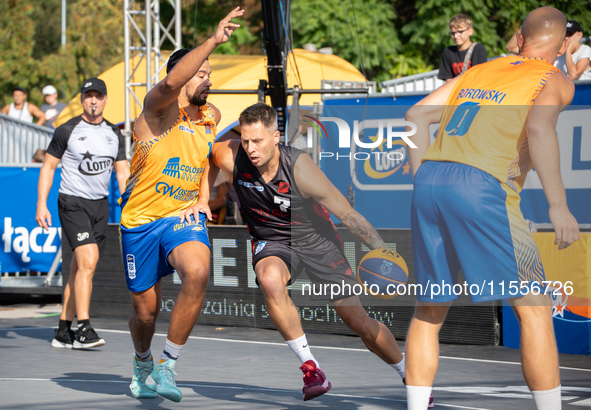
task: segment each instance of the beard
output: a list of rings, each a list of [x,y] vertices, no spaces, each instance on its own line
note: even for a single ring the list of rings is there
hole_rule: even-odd
[[[187,98],[192,105],[194,105],[198,107],[205,105],[207,101],[207,97],[203,97],[202,94],[205,90],[209,91],[209,89],[207,89],[197,92],[190,96],[187,92]]]

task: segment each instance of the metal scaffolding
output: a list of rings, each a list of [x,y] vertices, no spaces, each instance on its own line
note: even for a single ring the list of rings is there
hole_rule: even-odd
[[[166,62],[161,53],[161,46],[167,38],[174,46],[174,50],[181,49],[181,0],[163,0],[171,5],[174,10],[174,15],[168,23],[161,21],[160,6],[160,0],[124,0],[124,53],[125,75],[125,120],[126,152],[129,152],[129,148],[131,132],[131,101],[132,97],[139,106],[143,108],[143,105],[133,90],[138,87],[145,87],[147,93],[158,81],[160,73],[165,67]],[[146,76],[144,81],[134,80],[134,75],[145,59]],[[139,40],[139,45],[132,43],[132,34],[136,34]]]

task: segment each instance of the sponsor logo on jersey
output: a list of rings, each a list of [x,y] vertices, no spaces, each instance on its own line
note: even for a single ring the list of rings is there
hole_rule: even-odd
[[[510,64],[515,66],[525,63],[522,61],[514,61],[516,62],[511,62]]]
[[[200,232],[201,231],[205,228],[204,227],[197,225],[199,226],[197,226],[191,229],[194,231]]]
[[[280,182],[278,188],[278,193],[288,193],[289,191],[289,183],[285,182]]]
[[[264,249],[265,245],[266,245],[267,241],[262,241],[260,242],[259,242],[255,250],[255,255],[257,254]]]
[[[77,139],[80,141],[83,141],[87,139],[87,137],[85,136],[83,136]]]
[[[205,133],[208,134],[212,134],[213,130],[212,132],[213,126],[211,125],[206,124],[205,127]]]
[[[238,184],[247,188],[253,188],[260,192],[262,192],[264,189],[265,188],[261,186],[257,186],[249,182],[245,182],[241,180],[238,180]]]
[[[126,258],[127,260],[127,271],[129,279],[133,279],[136,277],[135,258],[133,254],[127,254]]]
[[[107,144],[112,145],[115,143],[115,139],[112,136],[108,135],[106,136]]]
[[[288,212],[287,211],[290,206],[290,199],[285,198],[276,196],[274,196],[274,202],[275,204],[279,204],[279,208],[284,212]]]
[[[252,179],[253,177],[253,175],[249,173],[245,173],[241,174],[244,175],[242,176],[248,179]]]
[[[79,172],[84,175],[98,175],[111,170],[111,168],[114,162],[114,158],[109,156],[101,156],[90,154],[88,150],[86,153],[81,153],[83,158],[78,168]]]
[[[88,232],[85,232],[81,233],[77,233],[77,239],[78,241],[82,241],[89,238],[89,234]]]
[[[194,134],[194,130],[191,129],[185,126],[181,125],[179,126],[179,130],[192,134]]]
[[[162,174],[172,177],[177,178],[180,176],[179,168],[180,164],[180,157],[176,157],[174,158],[170,158],[167,163],[163,171],[162,170]]]
[[[180,162],[180,157],[175,157],[169,159],[162,173],[167,176],[178,179],[196,183],[200,181],[201,176],[205,168],[199,167],[192,167],[188,165],[185,165]]]
[[[178,187],[173,186],[175,185],[170,185],[164,182],[158,182],[155,187],[156,191],[164,196],[167,196],[176,200],[182,201],[184,202],[191,201],[198,198],[199,190],[185,190]]]

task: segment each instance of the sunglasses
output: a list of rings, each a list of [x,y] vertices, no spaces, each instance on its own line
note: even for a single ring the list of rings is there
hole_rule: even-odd
[[[458,34],[460,35],[469,30],[470,29],[463,29],[465,30],[451,31],[450,32],[450,36],[453,37]]]

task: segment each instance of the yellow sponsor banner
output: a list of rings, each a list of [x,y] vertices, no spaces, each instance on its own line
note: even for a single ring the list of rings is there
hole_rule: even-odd
[[[570,311],[574,314],[591,319],[591,233],[582,233],[579,240],[567,248],[560,251],[555,243],[555,232],[545,232],[532,234],[540,253],[547,281],[554,281],[552,285],[555,289],[551,296],[553,303],[553,315],[562,317],[564,310]]]

